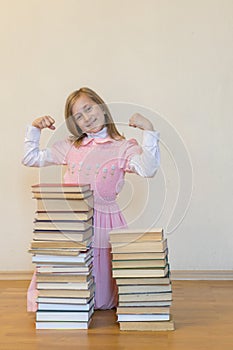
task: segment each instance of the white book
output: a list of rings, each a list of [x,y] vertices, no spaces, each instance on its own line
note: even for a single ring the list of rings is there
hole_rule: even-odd
[[[41,263],[39,262],[46,263],[84,263],[88,261],[92,256],[92,249],[89,249],[91,250],[85,253],[81,253],[77,256],[68,256],[50,255],[36,254],[33,256],[32,257],[32,262],[37,263]]]
[[[72,322],[88,322],[94,311],[94,310],[93,306],[89,311],[77,311],[79,312],[73,311],[37,311],[36,314],[36,321],[44,321],[55,322],[53,321],[60,322],[65,322],[63,321]]]
[[[122,322],[126,321],[130,322],[133,321],[166,321],[170,320],[170,315],[168,314],[142,314],[138,315],[134,314],[119,314],[118,317],[118,322]]]
[[[89,303],[85,304],[73,304],[49,303],[44,303],[42,302],[38,303],[38,310],[41,311],[41,310],[48,311],[55,311],[53,310],[62,311],[88,311],[93,307],[94,303],[94,297]]]
[[[42,322],[37,321],[36,324],[36,329],[88,329],[91,321],[91,319],[87,322],[54,322],[40,321]]]
[[[60,304],[64,304],[85,305],[89,303],[93,298],[94,297],[86,298],[82,298],[64,297],[40,297],[40,295],[37,299],[37,303],[43,303]]]
[[[88,274],[90,273],[92,269],[91,265],[87,266],[69,266],[55,265],[47,266],[49,265],[43,266],[39,265],[41,266],[37,266],[37,272],[40,273],[78,273],[78,272],[82,274],[84,273]]]

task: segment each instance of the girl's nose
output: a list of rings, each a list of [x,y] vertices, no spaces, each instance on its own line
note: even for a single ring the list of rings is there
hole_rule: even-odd
[[[89,119],[89,115],[87,113],[83,113],[83,118],[86,123]]]

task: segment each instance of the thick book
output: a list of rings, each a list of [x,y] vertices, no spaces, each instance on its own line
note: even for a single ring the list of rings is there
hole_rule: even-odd
[[[112,263],[112,267],[115,268],[123,268],[121,269],[130,268],[150,268],[165,267],[167,263],[167,259],[163,259],[151,260],[147,259],[149,260],[113,260]]]
[[[75,193],[76,192],[80,193],[81,192],[85,192],[88,190],[90,190],[90,184],[77,184],[57,183],[50,183],[52,184],[46,183],[42,183],[34,185],[31,186],[33,194],[35,192],[54,192],[63,193],[63,192],[67,193],[71,192]]]
[[[166,285],[170,283],[170,277],[168,276],[164,277],[162,277],[150,278],[151,277],[146,278],[142,277],[136,278],[116,278],[116,282],[118,286],[125,285],[156,285],[161,284],[161,285],[165,284]]]
[[[57,193],[59,192],[34,192],[33,194],[33,198],[36,199],[74,199],[84,199],[89,197],[92,195],[92,191],[88,190],[89,191],[77,193],[73,193],[69,192],[69,193],[63,192]]]
[[[87,311],[91,309],[94,305],[94,298],[93,298],[86,304],[75,304],[69,303],[71,304],[65,303],[47,303],[39,302],[38,305],[38,310],[43,311],[41,310],[48,311],[56,311],[54,310],[61,311]]]
[[[154,321],[169,321],[170,317],[170,315],[168,314],[119,314],[117,318],[117,321],[120,322],[124,322],[124,321],[128,322],[147,321],[147,322]]]
[[[55,263],[66,263],[72,264],[81,263],[85,263],[92,257],[93,253],[92,249],[89,249],[89,250],[85,252],[81,252],[79,255],[75,256],[61,256],[45,255],[37,254],[32,257],[32,262],[40,264],[41,263],[46,263],[50,264]]]
[[[125,331],[171,331],[175,329],[174,322],[173,320],[168,320],[170,321],[151,321],[147,322],[143,321],[133,322],[120,322],[120,330]]]
[[[161,252],[136,252],[124,253],[126,252],[120,253],[112,253],[112,260],[117,260],[115,261],[124,260],[142,260],[161,259],[165,259],[167,256],[168,252],[167,248],[165,251]]]
[[[94,207],[94,203],[93,194],[89,197],[84,199],[49,199],[38,199],[36,200],[37,206],[37,211],[44,211],[48,212],[51,211],[55,212],[59,211],[84,212],[89,211]]]
[[[113,243],[111,244],[112,248],[112,253],[130,253],[135,252],[139,253],[144,252],[164,252],[167,248],[167,239],[160,241],[150,241],[142,242],[122,243]]]
[[[64,232],[58,231],[49,231],[45,230],[39,231],[34,231],[33,238],[33,240],[38,241],[36,240],[51,241],[83,241],[87,240],[92,237],[93,233],[93,229],[91,226],[90,228],[84,231],[62,231]]]
[[[163,240],[164,236],[163,233],[163,229],[159,228],[155,228],[146,231],[138,229],[130,229],[114,230],[110,231],[110,242],[113,243],[126,243],[134,242],[155,241],[153,240],[158,241]]]
[[[63,311],[37,311],[36,314],[36,321],[51,321],[49,322],[57,321],[55,322],[61,321],[66,322],[64,321],[71,322],[88,322],[92,315],[94,311],[94,310],[93,306],[90,310],[86,311],[77,311],[79,312],[73,311],[67,311],[69,312]]]
[[[171,301],[172,299],[172,292],[163,292],[159,293],[139,293],[123,294],[119,294],[119,302],[124,302],[143,301]]]
[[[37,211],[35,214],[35,219],[39,221],[79,221],[81,220],[86,221],[93,217],[94,213],[92,208],[91,210],[90,210],[86,212],[77,212],[71,211],[65,212],[67,211],[56,212],[52,211],[48,212],[41,212]]]
[[[94,295],[94,290],[95,288],[93,283],[92,286],[87,290],[53,290],[55,289],[38,290],[38,296],[41,297],[52,297],[57,298],[55,297],[66,298],[89,298]]]
[[[60,256],[76,256],[86,247],[81,247],[83,248],[30,248],[28,251],[29,253],[36,254],[55,255]]]
[[[168,292],[172,291],[171,284],[167,284],[167,285],[126,285],[118,286],[118,293],[121,294],[140,293],[149,293],[164,292]]]
[[[131,277],[135,278],[138,277],[143,277],[141,278],[150,277],[165,277],[168,273],[169,269],[167,264],[166,267],[162,268],[143,268],[117,269],[112,269],[112,274],[114,278]]]
[[[170,307],[172,302],[172,300],[167,300],[163,301],[159,300],[149,301],[141,300],[143,301],[137,300],[139,301],[123,301],[118,303],[118,307],[131,307],[129,308],[136,307]]]
[[[86,282],[37,282],[36,287],[37,285],[37,289],[42,289],[59,290],[57,289],[66,290],[87,290],[93,283],[94,282],[93,279]]]
[[[168,306],[160,306],[162,307],[156,306],[150,306],[132,307],[119,307],[118,305],[116,312],[118,314],[170,314],[170,307]]]
[[[37,321],[36,324],[36,329],[73,329],[71,330],[78,329],[88,329],[91,321],[91,319],[87,322],[69,322],[65,321],[65,322],[56,321],[50,322],[52,321]]]
[[[86,266],[73,266],[68,265],[64,266],[60,265],[54,265],[48,266],[50,265],[40,266],[38,264],[37,268],[37,272],[40,273],[75,273],[86,274],[88,275],[92,270],[92,265]]]
[[[89,281],[92,277],[92,276],[89,272],[88,274],[72,273],[36,273],[36,278],[37,282],[42,282],[59,283],[63,282],[70,283],[84,283]]]
[[[89,303],[94,299],[93,296],[92,296],[88,298],[80,298],[74,297],[76,298],[66,297],[41,297],[41,296],[37,298],[37,303],[44,303],[59,304],[76,305],[78,309],[79,305],[85,305]]]
[[[92,241],[92,239],[90,238],[86,240],[81,242],[68,240],[66,241],[31,241],[31,249],[38,248],[47,248],[45,249],[52,248],[76,248],[83,249],[89,247]]]
[[[43,231],[41,230],[50,231],[78,231],[82,232],[92,227],[92,219],[90,219],[86,221],[38,221],[34,221],[34,230],[36,231],[38,230]]]

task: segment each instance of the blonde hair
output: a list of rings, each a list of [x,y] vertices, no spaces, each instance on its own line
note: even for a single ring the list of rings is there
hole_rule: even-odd
[[[76,147],[80,145],[83,139],[83,138],[87,136],[84,132],[83,134],[81,130],[77,125],[74,119],[72,114],[72,110],[73,106],[77,100],[81,95],[85,95],[89,97],[93,101],[100,106],[104,113],[105,119],[105,125],[107,128],[107,132],[109,136],[113,139],[118,140],[124,139],[124,136],[121,135],[117,129],[112,117],[109,109],[105,103],[99,95],[98,95],[92,90],[86,87],[83,87],[71,93],[68,97],[66,101],[65,108],[65,116],[66,124],[68,129],[72,135],[71,139]]]

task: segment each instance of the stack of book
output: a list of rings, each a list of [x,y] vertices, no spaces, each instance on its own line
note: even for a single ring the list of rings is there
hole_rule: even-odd
[[[38,294],[38,309],[36,313],[36,329],[88,329],[94,309],[94,291],[95,287],[92,274],[93,254],[92,242],[93,230],[92,219],[93,221],[93,195],[89,185],[45,184],[40,184],[32,186],[33,197],[37,200],[37,209],[34,224],[33,239],[30,246],[29,252],[32,253],[32,262],[36,264],[36,279]]]
[[[170,309],[172,298],[172,290],[169,272],[167,240],[164,238],[163,229],[152,229],[148,231],[126,229],[128,230],[114,230],[110,232],[110,241],[112,248],[112,272],[118,286],[118,300],[117,315],[121,330],[156,331],[174,330],[174,323],[170,313]]]

